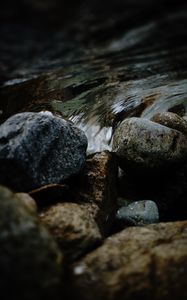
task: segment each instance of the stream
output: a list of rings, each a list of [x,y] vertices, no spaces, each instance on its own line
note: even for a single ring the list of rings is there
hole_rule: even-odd
[[[99,1],[82,1],[74,13],[68,10],[70,16],[65,23],[52,26],[47,19],[41,20],[42,26],[38,25],[40,16],[36,17],[36,22],[31,22],[33,18],[32,11],[27,23],[24,19],[11,18],[11,22],[6,22],[6,9],[0,32],[0,118],[1,122],[16,113],[26,111],[40,111],[47,110],[70,120],[85,131],[89,142],[88,153],[111,149],[112,136],[116,127],[123,119],[134,116],[150,119],[156,112],[173,111],[187,119],[187,17],[186,4],[182,1],[169,6],[167,1],[153,1],[123,1],[110,2],[106,11],[107,2],[99,3]]]

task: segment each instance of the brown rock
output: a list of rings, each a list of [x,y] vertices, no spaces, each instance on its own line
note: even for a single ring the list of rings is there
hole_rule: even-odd
[[[175,299],[187,299],[187,292],[186,288],[187,282],[187,221],[180,221],[182,222],[164,223],[150,225],[143,227],[131,227],[107,239],[101,247],[89,254],[73,266],[72,271],[73,289],[78,299],[90,300],[95,299],[121,300],[152,299],[156,300]]]
[[[69,259],[74,259],[99,243],[102,239],[102,237],[98,226],[95,220],[97,214],[98,208],[96,205],[89,204],[65,203],[59,203],[41,212],[40,217],[42,222],[48,229],[66,254]]]
[[[110,229],[114,211],[116,206],[117,198],[117,187],[116,189],[118,167],[117,162],[113,154],[107,151],[106,151],[92,155],[87,158],[85,166],[77,179],[76,186],[76,192],[80,200],[88,202],[95,203],[99,208],[97,215],[97,221],[102,234],[106,235]]]
[[[161,112],[163,113],[158,113],[154,115],[151,119],[151,121],[155,122],[168,127],[182,132],[185,134],[187,134],[187,121],[183,118],[177,114],[170,112]]]

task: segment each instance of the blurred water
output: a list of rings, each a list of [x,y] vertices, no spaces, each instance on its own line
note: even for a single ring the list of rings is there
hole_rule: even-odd
[[[18,62],[10,76],[7,75],[7,79],[3,81],[0,93],[0,117],[2,121],[10,115],[20,111],[35,111],[48,110],[70,120],[85,131],[89,141],[89,147],[88,152],[93,152],[111,148],[112,135],[119,122],[128,117],[135,116],[151,118],[154,113],[164,111],[174,111],[185,117],[187,112],[187,11],[179,9],[170,13],[166,12],[154,18],[145,20],[133,26],[132,19],[130,27],[122,30],[118,34],[110,33],[111,23],[103,29],[100,23],[96,27],[97,39],[99,35],[98,31],[107,32],[107,38],[102,41],[94,41],[86,43],[87,39],[80,34],[79,38],[72,40],[60,31],[51,36],[50,40],[44,39],[37,54],[23,60],[21,64]],[[87,34],[93,34],[91,26]]]

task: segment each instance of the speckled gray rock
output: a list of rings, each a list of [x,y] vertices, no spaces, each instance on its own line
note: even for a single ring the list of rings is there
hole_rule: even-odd
[[[135,225],[136,226],[150,224],[159,222],[159,215],[158,208],[155,202],[154,202],[150,200],[143,200],[141,201],[137,201],[130,204],[119,209],[116,214],[116,219],[121,226],[131,225]]]
[[[65,179],[79,172],[85,161],[87,144],[87,140],[83,132],[79,129],[75,127],[70,123],[58,117],[53,116],[51,113],[20,113],[10,118],[0,126],[0,183],[8,186],[16,190],[22,191],[26,191],[51,183],[59,183]]]
[[[168,167],[172,165],[186,160],[187,156],[187,140],[186,136],[182,133],[178,131],[156,123],[150,121],[146,119],[138,118],[132,117],[134,118],[125,119],[119,126],[116,130],[114,134],[113,141],[113,150],[116,154],[119,160],[121,168],[125,169],[128,167],[134,167],[136,170],[141,169],[147,170],[154,169],[158,169],[162,167]]]
[[[0,186],[0,288],[2,295],[6,295],[6,299],[22,299],[26,300],[35,299],[39,300],[40,299],[58,299],[58,291],[61,281],[62,255],[53,239],[45,228],[40,223],[35,213],[31,212],[27,205],[15,195],[6,188]]]
[[[174,113],[170,112],[161,112],[163,113],[158,113],[154,115],[151,119],[151,121],[155,122],[168,127],[171,128],[175,129],[184,133],[185,134],[187,134],[187,122],[185,119],[178,115]]]

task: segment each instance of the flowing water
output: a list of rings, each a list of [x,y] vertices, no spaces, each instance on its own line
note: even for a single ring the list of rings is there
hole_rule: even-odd
[[[148,118],[152,117],[156,112],[167,111],[176,112],[182,116],[187,118],[187,12],[184,5],[170,10],[166,9],[150,14],[153,8],[136,10],[132,9],[127,12],[118,10],[107,18],[93,13],[86,7],[82,17],[78,16],[75,20],[74,25],[70,24],[67,30],[60,30],[47,34],[43,29],[39,31],[28,28],[22,29],[18,24],[16,37],[7,27],[1,30],[1,38],[3,42],[0,48],[1,59],[0,66],[2,71],[0,75],[1,84],[0,97],[0,116],[2,121],[12,114],[22,111],[35,111],[48,110],[70,120],[85,131],[89,141],[88,153],[111,148],[112,135],[117,125],[125,118],[133,116]]]

